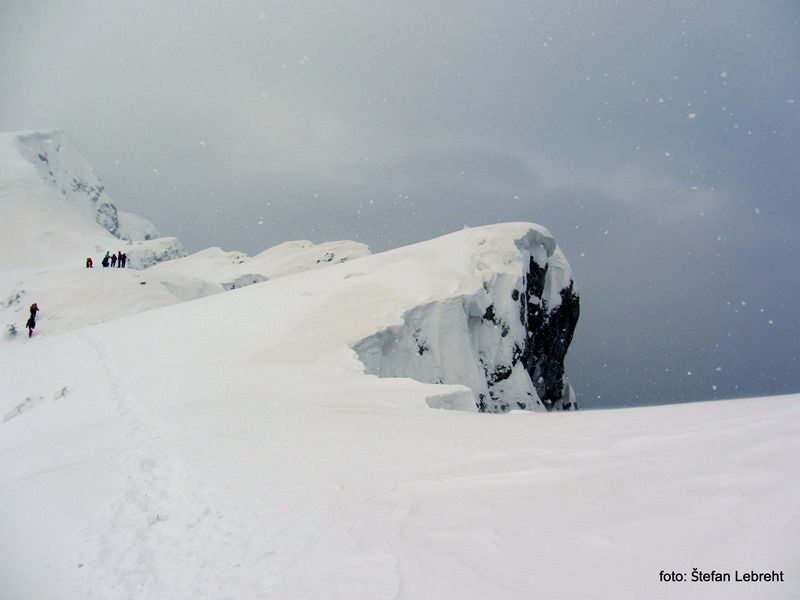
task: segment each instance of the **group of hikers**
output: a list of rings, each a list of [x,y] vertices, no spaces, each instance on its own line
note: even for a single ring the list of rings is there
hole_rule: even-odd
[[[128,260],[127,255],[120,250],[117,254],[113,254],[107,251],[101,262],[103,267],[109,267],[125,268]],[[86,257],[86,268],[93,268],[93,259],[90,257]]]

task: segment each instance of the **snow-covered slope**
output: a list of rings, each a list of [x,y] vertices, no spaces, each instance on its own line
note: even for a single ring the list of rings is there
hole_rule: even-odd
[[[111,201],[102,184],[84,158],[68,143],[61,131],[38,131],[27,133],[11,134],[20,153],[33,167],[40,180],[49,185],[63,196],[66,201],[74,207],[89,214],[95,221],[115,237],[122,238],[121,227],[127,235],[136,234],[135,241],[158,237],[158,233],[153,224],[141,217],[127,213],[121,219],[116,207]]]
[[[38,335],[50,335],[159,307],[216,293],[299,271],[315,269],[369,254],[365,245],[352,242],[337,242],[315,245],[310,242],[288,242],[253,257],[211,249],[177,261],[186,255],[181,243],[173,237],[159,237],[155,227],[144,218],[117,210],[92,169],[59,131],[35,131],[0,134],[0,214],[3,223],[0,238],[0,326],[7,337],[11,331],[21,331],[27,319],[27,306],[36,301],[42,307]],[[127,269],[100,269],[102,255],[124,251],[128,257]],[[143,273],[130,271],[146,269],[168,261],[170,265]],[[84,269],[86,256],[94,259],[95,269]]]
[[[138,216],[118,212],[92,170],[80,154],[72,148],[60,131],[0,134],[0,214],[2,218],[0,241],[0,323],[5,338],[14,330],[23,330],[30,303],[37,302],[43,308],[44,333],[51,334],[176,302],[212,291],[208,283],[185,277],[174,277],[169,286],[126,269],[100,269],[100,261],[105,252],[125,251],[130,258],[130,266],[136,268],[160,260],[186,255],[176,238],[159,238],[152,224]],[[93,257],[97,268],[89,270],[84,267],[86,256]],[[134,242],[117,238],[115,234],[135,239],[155,238]]]
[[[125,248],[127,242],[154,239],[159,235],[153,225],[141,217],[118,211],[92,169],[60,131],[0,133],[0,214],[3,220],[0,241],[0,269],[13,269],[46,266],[50,268],[80,264],[88,256],[101,257],[107,250],[114,251]],[[161,248],[172,247],[171,255],[185,254],[175,238],[161,238],[155,246]]]
[[[80,265],[68,265],[64,268],[49,269],[45,268],[0,272],[0,320],[7,342],[11,331],[23,332],[30,304],[37,302],[42,310],[38,320],[37,336],[47,336],[160,307],[191,300],[302,271],[313,270],[355,258],[368,252],[366,246],[353,242],[335,242],[315,245],[310,242],[294,242],[282,244],[252,258],[240,253],[211,249],[183,258],[168,258],[174,247],[173,238],[159,239],[124,245],[131,268],[87,269]]]
[[[800,523],[800,396],[600,412],[496,415],[430,409],[432,397],[456,403],[471,394],[465,387],[368,376],[351,347],[387,328],[400,327],[416,307],[476,298],[499,288],[523,262],[524,251],[513,242],[541,229],[513,224],[470,230],[428,242],[65,333],[0,345],[4,375],[0,382],[0,541],[0,596],[22,600],[44,598],[460,598],[765,598],[793,598],[800,594],[796,532]],[[662,583],[660,570],[690,573],[693,569],[784,571],[783,583]]]

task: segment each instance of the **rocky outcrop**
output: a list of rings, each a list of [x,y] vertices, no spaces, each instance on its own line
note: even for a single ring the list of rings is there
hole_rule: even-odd
[[[526,292],[519,294],[520,310],[520,318],[525,324],[526,335],[521,346],[515,346],[515,356],[521,361],[535,388],[540,399],[547,409],[577,409],[573,394],[564,380],[564,362],[576,327],[580,312],[580,302],[572,281],[564,288],[559,291],[560,303],[551,309],[543,298],[540,284],[546,275],[547,265],[542,267],[531,257],[527,276],[522,280]]]
[[[573,410],[577,408],[574,391],[564,377],[564,360],[579,318],[580,304],[568,263],[546,229],[532,229],[509,248],[502,240],[480,241],[473,260],[483,282],[479,291],[417,306],[403,315],[402,324],[384,329],[352,346],[368,372],[383,377],[408,377],[429,383],[461,384],[471,388],[475,408],[482,412],[506,412],[510,410]]]

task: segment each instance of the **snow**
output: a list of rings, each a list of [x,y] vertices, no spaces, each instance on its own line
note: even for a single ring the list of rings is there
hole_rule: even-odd
[[[117,212],[119,224],[118,234],[121,239],[136,242],[136,241],[151,240],[160,236],[159,232],[151,222],[135,214],[122,211]]]
[[[313,366],[263,358],[268,323],[254,323],[251,336],[232,336],[233,310],[212,326],[201,326],[210,306],[256,287],[141,315],[62,336],[38,339],[2,357],[15,376],[2,382],[3,415],[24,397],[43,397],[34,407],[2,424],[0,480],[0,539],[15,550],[0,557],[2,595],[18,599],[56,597],[259,598],[263,597],[432,598],[724,598],[751,597],[752,590],[718,584],[688,589],[658,582],[659,569],[746,568],[795,572],[797,563],[799,396],[599,412],[491,415],[434,410],[426,407],[427,387],[408,380],[380,380],[359,375],[343,365]],[[798,590],[796,579],[780,585],[755,587],[759,598],[791,598]]]
[[[118,221],[117,238],[96,220],[96,204],[112,204],[93,170],[60,131],[0,133],[0,210],[4,223],[0,244],[0,326],[7,337],[10,327],[23,332],[29,304],[37,300],[43,308],[36,333],[49,335],[188,300],[299,271],[319,268],[369,254],[365,245],[347,241],[315,244],[306,241],[288,242],[253,257],[211,249],[187,258],[181,242],[173,237],[159,237],[156,229],[147,219],[113,208]],[[128,257],[127,269],[102,269],[100,262],[105,253],[124,251]],[[135,272],[165,261],[170,261],[170,268]],[[95,269],[83,269],[87,255],[93,257]]]
[[[370,254],[367,245],[350,241],[340,241],[315,244],[307,240],[299,240],[285,243],[272,247],[253,257],[249,257],[241,252],[226,252],[219,248],[210,248],[180,259],[162,263],[150,271],[169,278],[174,274],[198,277],[221,286],[226,289],[233,289],[302,271],[315,269],[352,260]]]
[[[83,157],[72,146],[61,131],[0,132],[0,212],[3,216],[3,234],[0,238],[0,269],[43,266],[54,267],[82,264],[87,256],[93,255],[97,262],[107,250],[116,251],[126,244],[151,238],[153,247],[166,242],[156,242],[157,230],[149,221],[132,213],[118,212],[99,179]]]
[[[800,523],[800,395],[606,411],[475,413],[475,389],[485,382],[476,355],[490,364],[506,363],[511,341],[525,329],[508,319],[509,333],[485,317],[491,305],[498,321],[518,307],[511,298],[530,259],[547,268],[540,302],[555,307],[572,279],[569,265],[547,229],[525,222],[470,229],[375,256],[354,242],[290,242],[253,257],[212,249],[178,259],[179,241],[165,238],[127,245],[51,190],[14,145],[0,139],[0,207],[14,224],[0,240],[0,317],[3,323],[24,323],[31,301],[42,307],[34,337],[0,338],[0,598],[176,598],[414,598],[564,598],[794,598],[800,596],[798,530]],[[660,570],[690,573],[693,569],[784,571],[784,583],[667,583],[659,581]],[[173,259],[143,270],[82,267],[88,247],[97,255],[119,247],[141,260],[163,251]],[[512,396],[529,387],[521,372],[503,381]],[[428,348],[417,360],[407,346],[420,343]],[[264,279],[238,290],[250,277]]]
[[[468,404],[466,388],[368,376],[349,346],[402,319],[409,307],[475,293],[487,272],[474,269],[475,247],[494,249],[477,262],[502,270],[525,223],[470,230],[428,242],[54,335],[48,335],[44,302],[41,335],[0,345],[5,374],[0,385],[0,507],[0,539],[15,550],[0,556],[0,596],[22,599],[56,597],[149,598],[531,598],[790,598],[800,592],[796,577],[771,585],[659,583],[659,570],[743,569],[796,571],[799,555],[795,534],[800,518],[800,396],[591,412],[537,414],[520,410],[504,416],[430,408]],[[137,272],[111,269],[86,276],[122,276]]]

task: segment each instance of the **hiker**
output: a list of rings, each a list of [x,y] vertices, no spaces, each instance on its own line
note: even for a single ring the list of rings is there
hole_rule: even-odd
[[[86,268],[93,268],[93,261],[91,257],[87,257],[86,260]]]
[[[127,257],[126,253],[121,253],[121,259],[122,263],[121,264],[122,268],[125,268],[127,264]]]
[[[109,265],[110,257],[110,253],[108,250],[102,260],[102,266],[104,267],[108,267]]]
[[[35,320],[36,316],[40,309],[38,307],[37,303],[33,303],[30,308],[30,316],[26,324],[29,331],[29,338],[31,337],[36,324]]]
[[[113,269],[116,265],[117,259],[117,255],[115,254],[111,254],[110,263],[110,265]]]
[[[121,269],[124,265],[123,264],[123,256],[124,256],[121,250],[118,251],[117,260],[117,267]]]

